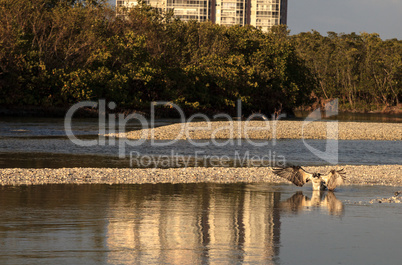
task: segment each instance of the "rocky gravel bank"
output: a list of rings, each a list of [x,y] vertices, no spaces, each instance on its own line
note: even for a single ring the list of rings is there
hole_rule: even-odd
[[[190,167],[188,168],[175,168],[163,169],[157,168],[143,169],[123,168],[125,169],[111,168],[83,168],[35,169],[10,168],[0,169],[0,185],[31,185],[54,184],[124,184],[161,183],[198,183],[202,182],[223,183],[234,183],[238,182],[253,183],[263,182],[278,183],[291,183],[273,174],[271,167],[250,167],[246,168],[214,167]],[[332,167],[330,166],[308,167],[304,168],[309,171],[316,171],[324,173],[334,168],[339,169],[344,168],[347,173],[347,179],[345,185],[373,185],[402,186],[402,165],[360,166],[348,165]]]
[[[105,135],[112,137],[124,137],[130,139],[142,139],[169,140],[178,139],[183,140],[190,139],[194,140],[207,139],[236,139],[240,138],[245,139],[302,139],[330,139],[351,140],[402,140],[402,123],[385,123],[363,122],[343,122],[321,121],[308,122],[306,121],[235,121],[231,122],[227,121],[203,122],[179,123],[155,128],[132,131],[125,133],[114,133]]]

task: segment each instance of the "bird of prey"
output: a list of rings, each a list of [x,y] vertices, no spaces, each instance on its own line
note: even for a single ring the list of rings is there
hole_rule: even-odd
[[[346,174],[343,169],[339,170],[332,170],[326,175],[319,173],[310,173],[305,170],[300,166],[288,166],[290,167],[276,168],[273,169],[273,173],[292,182],[294,184],[301,187],[307,182],[311,181],[313,186],[313,190],[323,190],[327,189],[332,191],[339,185],[343,184],[345,177],[344,175]]]

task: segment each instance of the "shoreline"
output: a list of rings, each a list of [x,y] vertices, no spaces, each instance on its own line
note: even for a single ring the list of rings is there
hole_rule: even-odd
[[[0,186],[16,186],[58,184],[144,184],[171,183],[171,184],[186,183],[284,183],[291,184],[290,182],[273,174],[271,167],[255,167],[241,168],[219,167],[190,167],[186,168],[170,168],[166,169],[156,168],[148,168],[144,169],[138,168],[125,168],[121,169],[117,168],[59,168],[55,169],[43,168],[38,169],[30,168],[4,168],[0,169]],[[375,166],[353,165],[347,165],[343,166],[315,166],[303,167],[308,171],[325,173],[332,169],[343,169],[347,172],[344,186],[351,185],[368,185],[372,186],[377,185],[402,187],[402,165],[383,165]]]
[[[402,140],[402,123],[346,122],[320,121],[298,121],[279,120],[275,121],[231,121],[195,122],[179,123],[148,129],[136,130],[124,133],[114,133],[106,134],[107,137],[125,138],[135,140],[193,140],[216,139],[258,139],[262,140],[279,139],[321,139],[325,140],[329,139],[340,140],[383,140],[398,141]]]
[[[48,106],[26,105],[19,106],[7,105],[0,108],[0,117],[22,117],[26,116],[37,117],[64,117],[73,104],[69,105],[63,106]],[[401,104],[397,106],[383,106],[377,109],[369,111],[364,109],[349,109],[340,107],[339,114],[346,114],[377,115],[387,115],[397,117],[402,115],[402,106]],[[127,115],[129,114],[138,113],[148,116],[150,115],[149,111],[149,107],[143,108],[134,108],[124,107],[113,113],[119,114],[119,113]],[[91,118],[99,116],[99,111],[95,108],[86,108],[78,109],[78,116]],[[295,112],[310,113],[319,106],[314,104],[310,106],[299,107],[293,110]],[[218,110],[216,110],[211,113],[218,114],[222,112]],[[174,117],[165,117],[169,119]]]

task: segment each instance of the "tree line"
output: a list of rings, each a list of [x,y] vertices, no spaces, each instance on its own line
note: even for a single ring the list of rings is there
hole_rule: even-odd
[[[163,13],[141,2],[135,7],[125,11],[125,16],[116,15],[115,9],[99,0],[0,0],[0,104],[12,106],[58,106],[67,107],[79,101],[103,99],[116,102],[121,109],[146,110],[152,101],[171,101],[180,106],[188,113],[201,112],[207,113],[225,112],[234,114],[237,99],[241,99],[244,113],[258,112],[269,114],[280,110],[287,111],[310,104],[314,98],[340,98],[344,108],[363,110],[401,102],[402,42],[395,39],[384,41],[376,34],[342,34],[330,33],[325,37],[314,31],[291,36],[285,26],[279,26],[266,33],[251,26],[239,26],[225,27],[206,22],[183,22],[173,17],[172,13]]]
[[[328,36],[322,36],[317,31],[313,31],[292,36],[293,43],[299,56],[303,59],[307,67],[311,70],[318,85],[313,91],[318,97],[327,98],[340,98],[345,109],[356,110],[373,110],[381,108],[385,106],[396,106],[402,101],[402,41],[395,39],[387,40],[383,41],[378,34],[374,33],[371,34],[365,33],[338,34],[334,32],[328,32]]]

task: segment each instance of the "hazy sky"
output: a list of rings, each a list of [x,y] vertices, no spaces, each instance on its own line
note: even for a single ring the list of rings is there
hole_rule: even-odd
[[[402,41],[402,0],[288,0],[288,26],[292,34],[309,31],[313,29],[318,31],[324,35],[329,31],[348,33],[354,32],[358,33],[363,32],[374,33],[379,33],[382,39],[387,39],[396,38]]]
[[[319,31],[323,36],[329,31],[333,31],[337,33],[366,32],[371,33],[375,32],[380,34],[381,38],[386,39],[397,38],[402,41],[402,0],[288,0],[288,26],[292,34],[309,31],[313,29]],[[109,0],[109,2],[114,4],[116,0]]]

